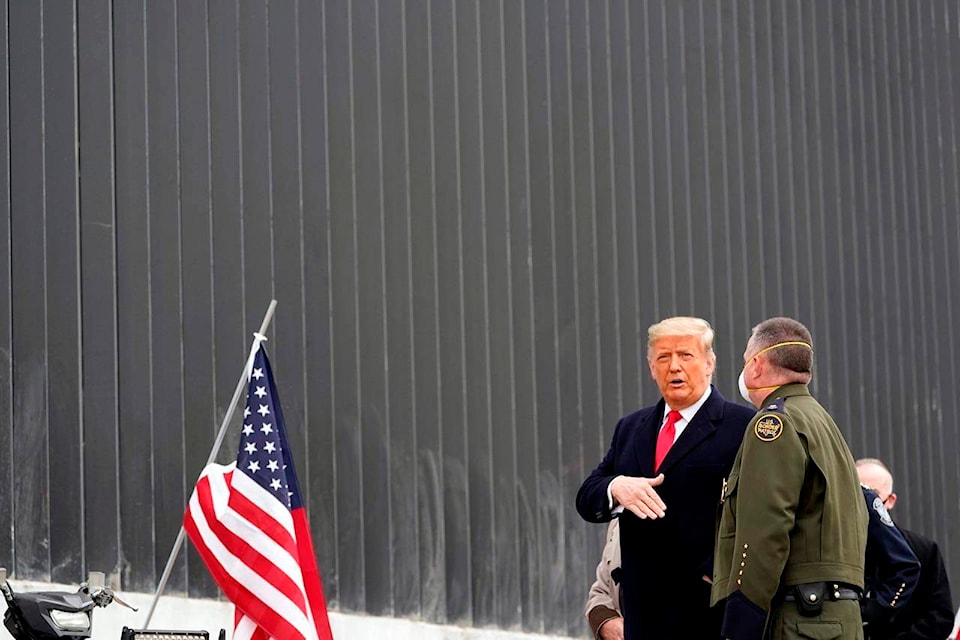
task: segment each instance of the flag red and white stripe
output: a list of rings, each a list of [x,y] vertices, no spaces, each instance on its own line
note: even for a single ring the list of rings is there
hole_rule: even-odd
[[[227,465],[211,464],[201,473],[184,517],[184,528],[221,590],[236,606],[234,639],[332,640],[322,589],[309,530],[286,440],[282,417],[265,354],[261,350],[255,361],[254,376],[260,375],[256,382],[252,377],[237,462]]]

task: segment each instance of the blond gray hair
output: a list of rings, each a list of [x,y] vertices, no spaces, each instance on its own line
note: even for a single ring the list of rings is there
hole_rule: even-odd
[[[659,339],[669,336],[690,336],[699,338],[700,344],[707,357],[715,360],[715,354],[713,350],[713,341],[716,334],[709,322],[701,318],[680,316],[667,318],[649,327],[648,331],[647,356],[649,360],[652,355],[653,346]]]

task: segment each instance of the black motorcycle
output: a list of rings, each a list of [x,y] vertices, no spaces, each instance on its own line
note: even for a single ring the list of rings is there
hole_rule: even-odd
[[[6,569],[0,568],[0,588],[8,607],[4,615],[4,624],[15,640],[51,640],[61,638],[89,639],[92,628],[92,612],[95,607],[106,607],[114,601],[131,609],[136,609],[118,598],[111,588],[104,586],[104,573],[91,571],[87,581],[81,584],[76,592],[15,592],[7,579]]]
[[[0,567],[0,587],[8,608],[4,615],[4,624],[15,640],[52,640],[63,638],[89,639],[92,631],[92,615],[94,607],[105,607],[115,602],[134,611],[138,610],[117,597],[113,590],[104,586],[104,574],[100,572],[90,572],[87,582],[81,584],[76,592],[15,592],[7,579],[6,569]],[[195,631],[171,631],[131,629],[124,626],[120,640],[209,640],[209,633],[203,630]],[[225,630],[220,629],[219,640],[225,640]]]

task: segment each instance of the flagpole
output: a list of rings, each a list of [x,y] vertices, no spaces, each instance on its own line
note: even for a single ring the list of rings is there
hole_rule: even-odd
[[[250,370],[261,342],[267,339],[265,335],[268,327],[272,320],[277,303],[277,299],[272,299],[269,305],[259,330],[254,335],[254,339],[244,368],[239,380],[230,404],[225,414],[218,433],[208,458],[205,467],[214,462],[231,421],[233,414],[246,385],[249,379]],[[182,523],[179,532],[159,582],[155,595],[148,611],[142,628],[147,629],[159,599],[165,587],[174,564],[185,539],[185,530]]]

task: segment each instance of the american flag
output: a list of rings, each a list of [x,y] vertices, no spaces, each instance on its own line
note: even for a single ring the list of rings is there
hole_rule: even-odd
[[[250,376],[240,444],[236,462],[226,466],[211,463],[201,474],[184,517],[184,528],[224,594],[236,605],[234,640],[299,639],[332,640],[325,602],[307,520],[286,436],[280,404],[267,355],[262,346],[258,346]]]

